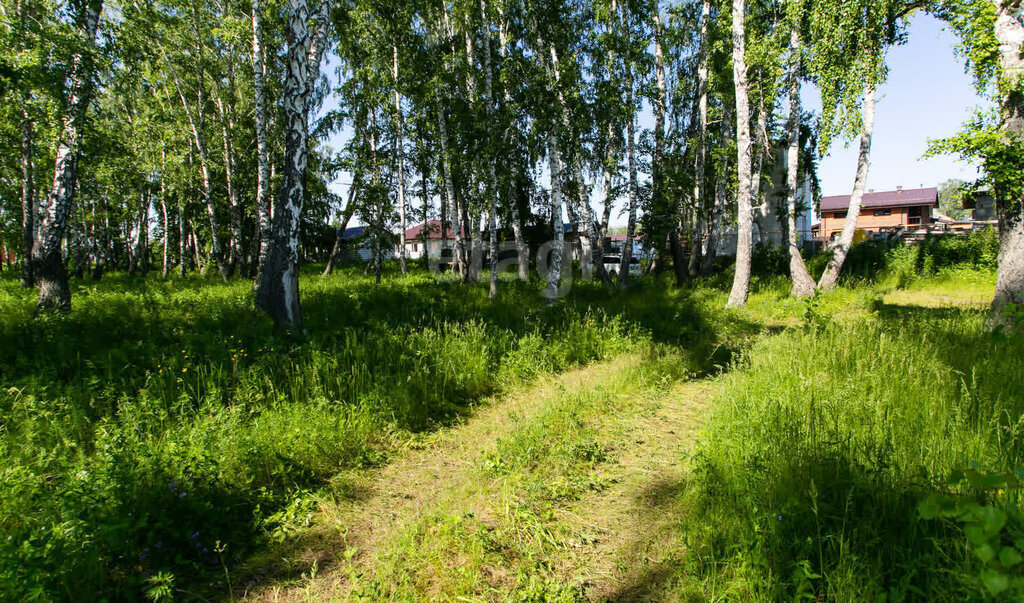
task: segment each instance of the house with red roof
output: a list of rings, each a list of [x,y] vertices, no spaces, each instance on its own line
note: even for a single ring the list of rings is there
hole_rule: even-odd
[[[899,187],[893,191],[876,192],[872,191],[864,194],[859,217],[857,221],[857,228],[866,232],[891,232],[899,230],[913,230],[931,224],[938,204],[938,191],[935,187],[915,189],[905,189]],[[850,199],[849,195],[822,197],[820,205],[821,222],[814,227],[817,236],[832,240],[844,227],[846,221]]]
[[[442,233],[440,220],[430,220],[424,224],[420,224],[407,229],[405,233],[406,249],[406,257],[413,259],[422,258],[425,252],[431,258],[440,258],[442,250]],[[447,243],[446,249],[451,249],[454,243],[454,232],[450,224],[446,224],[446,231],[444,239]],[[424,229],[426,233],[426,242],[424,242]]]

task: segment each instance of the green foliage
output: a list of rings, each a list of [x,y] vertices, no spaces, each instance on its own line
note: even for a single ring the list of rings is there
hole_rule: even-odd
[[[919,520],[919,502],[933,487],[935,476],[948,475],[973,459],[1004,473],[1024,462],[1024,407],[1018,394],[1024,387],[1024,375],[1017,364],[1024,348],[1022,338],[995,337],[984,330],[984,311],[952,308],[903,307],[862,295],[858,304],[874,311],[813,321],[755,344],[725,380],[692,460],[695,475],[685,494],[692,513],[682,516],[680,530],[688,554],[678,572],[682,583],[700,583],[741,599],[962,599],[983,593],[978,585],[996,590],[1016,584],[1016,516],[999,498],[994,511],[964,506],[957,515],[966,526]],[[982,527],[979,543],[999,541],[994,560],[963,555],[963,535],[969,525]],[[826,300],[810,302],[817,316]],[[1003,556],[1009,567],[997,559],[1005,546],[1013,546]],[[833,308],[853,305],[846,297]]]
[[[768,245],[758,243],[754,248],[751,260],[751,267],[752,275],[765,277],[776,275],[788,275],[789,271],[789,261],[788,252],[786,248],[782,246],[777,246],[769,243]]]
[[[896,277],[898,286],[903,287],[919,278],[935,275],[942,270],[969,269],[991,272],[996,270],[998,261],[999,239],[996,230],[991,227],[981,231],[973,232],[965,237],[944,236],[926,238],[914,246],[901,246],[893,249],[887,253],[880,267],[886,269]]]
[[[954,219],[963,219],[970,218],[970,211],[963,208],[963,196],[969,192],[967,183],[961,180],[953,178],[945,181],[938,186],[939,208],[940,212]]]
[[[870,85],[877,86],[884,82],[887,72],[884,59],[887,47],[904,41],[904,19],[896,17],[903,6],[902,0],[819,0],[808,3],[806,16],[811,34],[807,37],[809,48],[808,74],[821,91],[822,103],[822,114],[818,122],[818,143],[823,153],[828,151],[834,139],[859,134],[861,127],[860,108],[865,87]]]
[[[929,147],[928,155],[953,154],[969,160],[981,161],[985,174],[984,181],[992,184],[997,201],[1001,207],[1011,207],[1024,197],[1024,177],[1020,168],[1024,163],[1024,153],[1019,136],[1008,135],[1002,130],[998,114],[994,110],[987,112],[980,112],[969,122],[965,125],[963,131],[950,138],[932,142]]]
[[[1024,469],[1018,468],[1013,471],[986,471],[978,462],[972,462],[967,470],[954,470],[943,485],[951,491],[932,494],[918,502],[918,512],[923,520],[940,519],[953,522],[961,528],[971,550],[977,559],[975,574],[978,590],[993,596],[1005,594],[1018,599],[1024,595],[1024,515],[1021,511],[1019,493],[1024,475]]]
[[[486,287],[469,287],[421,273],[375,286],[351,269],[328,278],[302,279],[309,334],[298,339],[276,332],[269,321],[252,313],[248,282],[225,284],[202,278],[167,281],[108,274],[101,283],[77,282],[73,313],[29,320],[34,298],[5,272],[0,284],[0,444],[0,597],[18,599],[31,592],[47,598],[156,596],[198,582],[215,582],[263,543],[284,540],[308,524],[318,496],[345,495],[344,470],[379,465],[418,433],[445,425],[490,394],[539,376],[639,348],[686,345],[695,352],[687,369],[698,373],[722,361],[720,324],[703,320],[706,305],[653,283],[611,298],[599,284],[581,284],[554,308],[547,308],[533,284],[503,283],[500,297],[488,301]],[[597,453],[583,446],[565,452],[583,458]]]
[[[866,241],[852,246],[845,262],[841,281],[851,285],[859,281],[876,282],[894,281],[897,288],[904,288],[919,279],[933,276],[945,272],[994,273],[997,267],[999,244],[998,234],[993,227],[969,233],[965,236],[957,235],[930,236],[914,244],[889,246],[885,241]],[[822,273],[829,257],[827,252],[817,254],[806,259],[808,269],[812,275]],[[788,274],[788,264],[779,258],[774,262],[761,261],[761,265],[775,266],[764,273],[784,275]],[[759,263],[755,254],[755,267]]]

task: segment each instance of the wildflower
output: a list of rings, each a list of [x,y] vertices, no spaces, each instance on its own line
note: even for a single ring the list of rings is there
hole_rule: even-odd
[[[783,516],[780,512],[780,514],[777,514],[776,518],[779,522],[783,521]]]
[[[187,371],[187,367],[182,369],[182,373],[188,372]]]

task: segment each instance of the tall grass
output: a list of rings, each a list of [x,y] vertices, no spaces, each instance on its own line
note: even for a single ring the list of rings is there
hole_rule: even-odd
[[[73,313],[30,320],[33,298],[10,278],[0,281],[0,566],[0,598],[137,597],[148,589],[157,594],[172,581],[179,587],[219,574],[297,520],[302,492],[339,487],[332,478],[345,469],[379,464],[418,432],[445,424],[490,394],[544,374],[638,348],[685,346],[693,350],[696,370],[724,361],[719,329],[746,330],[742,322],[708,322],[704,303],[655,285],[625,294],[610,294],[597,285],[582,285],[552,309],[545,307],[536,283],[503,283],[500,297],[488,301],[485,287],[463,285],[423,274],[386,280],[380,287],[350,270],[327,278],[303,277],[307,333],[295,338],[279,335],[265,318],[253,313],[248,283],[221,284],[204,278],[165,281],[109,274],[101,283],[76,282]]]
[[[694,513],[684,518],[680,533],[685,538],[688,563],[675,589],[731,598],[784,599],[796,598],[856,600],[961,599],[985,594],[976,578],[981,562],[966,548],[963,533],[953,524],[922,520],[916,508],[922,499],[942,487],[951,471],[966,469],[972,462],[1001,471],[1024,465],[1024,364],[1024,340],[987,335],[982,311],[954,308],[919,308],[888,306],[875,300],[873,313],[833,320],[826,317],[755,344],[724,382],[693,458],[694,478],[687,495]]]

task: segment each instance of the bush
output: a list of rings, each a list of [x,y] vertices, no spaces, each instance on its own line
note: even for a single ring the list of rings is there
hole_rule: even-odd
[[[895,279],[897,286],[902,288],[919,278],[933,275],[946,270],[996,271],[999,243],[998,234],[990,227],[982,231],[972,232],[964,236],[954,234],[930,236],[912,245],[897,244],[892,246],[882,240],[869,240],[852,246],[844,264],[841,280],[848,283],[858,281],[876,282],[888,278]],[[830,258],[830,252],[821,252],[806,259],[807,266],[812,275],[819,275],[824,271]]]

